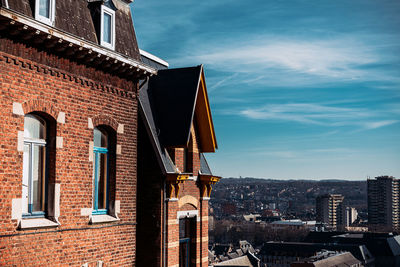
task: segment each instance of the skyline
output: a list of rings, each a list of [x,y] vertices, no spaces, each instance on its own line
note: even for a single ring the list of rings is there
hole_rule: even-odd
[[[255,177],[285,179],[311,179],[336,178],[361,180],[369,176],[390,175],[400,178],[400,36],[400,19],[397,15],[400,10],[400,4],[393,1],[337,1],[333,3],[325,1],[265,1],[237,2],[222,0],[217,2],[171,1],[165,4],[151,0],[135,2],[132,7],[133,19],[140,48],[169,62],[171,68],[182,67],[204,64],[207,84],[219,148],[215,154],[206,154],[208,161],[215,174],[225,177]]]

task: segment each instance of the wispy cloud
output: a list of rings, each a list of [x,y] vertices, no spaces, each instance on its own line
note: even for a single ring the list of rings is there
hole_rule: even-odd
[[[301,151],[297,150],[273,150],[269,147],[265,147],[263,148],[258,148],[254,151],[252,151],[252,154],[255,155],[270,158],[275,158],[285,160],[297,160],[312,159],[324,157],[326,158],[337,157],[345,158],[362,152],[352,149],[338,147],[336,148],[326,148],[306,149]]]
[[[360,71],[354,69],[354,66],[376,62],[377,58],[374,54],[368,53],[362,49],[353,40],[353,45],[348,41],[343,43],[343,40],[325,41],[314,41],[292,40],[280,41],[266,37],[265,40],[254,43],[250,40],[249,44],[238,45],[234,47],[220,47],[215,51],[197,56],[198,59],[212,65],[239,66],[243,66],[234,70],[241,72],[252,72],[256,67],[264,69],[269,68],[281,68],[303,73],[325,76],[335,77],[356,78],[361,74]]]
[[[231,84],[250,82],[254,84],[263,84],[271,86],[296,86],[318,85],[328,82],[345,82],[349,83],[371,81],[387,81],[400,83],[400,79],[395,74],[383,71],[380,67],[390,61],[400,59],[391,57],[382,52],[380,47],[367,42],[373,36],[360,36],[355,37],[338,35],[328,39],[302,38],[289,38],[284,35],[264,35],[255,37],[244,36],[240,41],[236,40],[221,42],[217,44],[212,41],[197,47],[191,47],[184,52],[185,56],[170,59],[170,62],[176,65],[186,65],[200,62],[213,69],[218,69],[241,75],[230,79]],[[392,41],[392,36],[382,36],[382,39]]]
[[[221,80],[217,82],[210,87],[208,89],[209,92],[211,92],[228,81],[231,80],[237,76],[238,76],[238,73],[236,73],[234,74],[224,78]]]
[[[272,104],[257,108],[249,108],[241,110],[237,114],[252,119],[260,120],[283,121],[289,121],[307,124],[311,124],[325,126],[332,126],[336,127],[341,126],[356,126],[368,129],[375,129],[393,124],[399,122],[399,120],[390,120],[382,119],[383,113],[390,113],[390,111],[379,112],[361,108],[357,108],[335,107],[316,104],[302,103],[298,103],[294,104]]]
[[[367,122],[364,124],[366,129],[375,129],[386,126],[400,122],[397,120],[382,120],[384,121]]]

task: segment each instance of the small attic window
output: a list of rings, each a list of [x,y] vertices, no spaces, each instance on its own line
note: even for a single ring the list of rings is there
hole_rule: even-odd
[[[49,25],[53,25],[54,21],[55,13],[55,0],[35,0],[35,19]]]
[[[115,11],[103,5],[101,7],[101,17],[100,38],[101,42],[100,43],[101,45],[111,49],[114,49],[115,45]]]

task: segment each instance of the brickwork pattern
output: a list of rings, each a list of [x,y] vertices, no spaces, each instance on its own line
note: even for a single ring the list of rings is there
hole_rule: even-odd
[[[0,180],[2,184],[0,188],[0,266],[25,265],[80,265],[86,263],[94,264],[101,259],[106,265],[131,266],[135,264],[136,207],[136,163],[137,115],[136,83],[118,77],[68,60],[7,39],[0,39],[0,85],[1,89],[0,108]],[[50,229],[18,230],[17,220],[11,219],[12,211],[12,199],[22,198],[22,169],[23,157],[22,152],[17,151],[18,131],[24,131],[24,117],[11,113],[15,102],[22,104],[24,113],[36,111],[44,112],[56,120],[60,112],[65,112],[65,123],[56,123],[56,134],[63,138],[63,148],[56,148],[55,163],[56,181],[61,184],[59,227]],[[93,140],[93,129],[88,128],[88,118],[93,118],[95,124],[106,123],[115,130],[118,122],[124,124],[125,131],[116,135],[116,143],[122,146],[122,154],[116,156],[115,189],[115,199],[120,201],[120,221],[104,224],[90,225],[88,216],[81,216],[81,208],[92,208],[92,186],[93,162],[89,161],[89,142]]]
[[[191,204],[187,203],[179,207],[177,202],[168,202],[168,221],[177,220],[177,211],[197,210],[200,218],[196,223],[196,241],[193,245],[197,248],[193,260],[192,264],[197,267],[208,266],[208,219],[204,219],[208,217],[208,201],[201,198],[199,183],[197,181],[189,180],[181,184],[179,197],[192,196],[198,200],[199,206],[195,207]],[[179,224],[168,224],[167,235],[168,233],[168,243],[169,243],[167,255],[168,261],[168,266],[178,266],[179,262],[179,241]],[[191,140],[188,147],[189,155],[189,161],[192,165],[191,168],[194,176],[197,176],[200,170],[200,156],[201,146],[199,137],[196,130],[196,124],[194,123],[191,128]],[[181,170],[184,170],[184,148],[176,148],[170,157],[174,157],[175,165]]]

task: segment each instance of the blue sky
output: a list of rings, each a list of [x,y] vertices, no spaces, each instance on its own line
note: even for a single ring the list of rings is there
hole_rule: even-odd
[[[181,1],[137,0],[132,7],[134,24],[140,48],[158,56],[169,62],[172,68],[204,64],[209,95],[219,147],[218,153],[206,155],[214,172],[225,177],[255,177],[289,179],[320,179],[327,178],[364,179],[368,176],[392,175],[400,178],[400,15],[400,2],[380,0],[338,0],[334,1],[318,0],[251,0],[245,1],[225,0]]]

